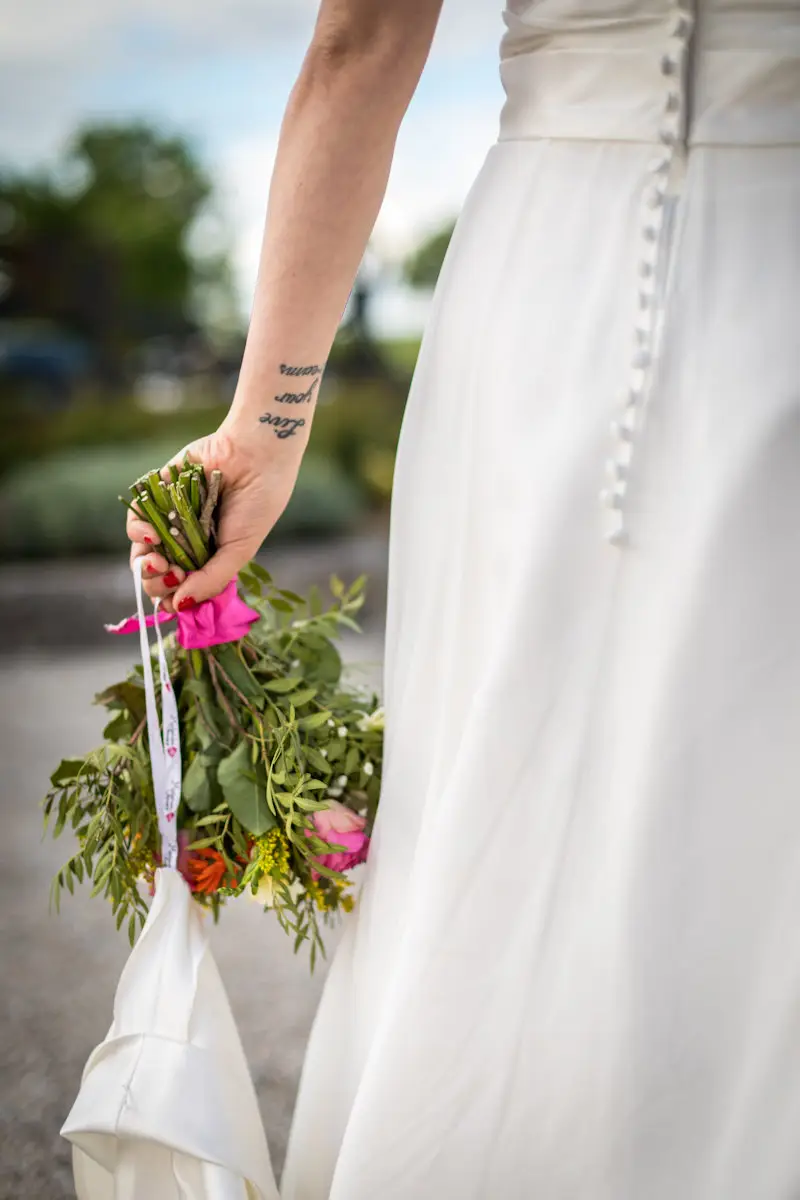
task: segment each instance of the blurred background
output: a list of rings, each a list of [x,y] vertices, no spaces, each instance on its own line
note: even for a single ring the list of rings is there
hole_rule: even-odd
[[[84,896],[68,901],[60,917],[48,914],[48,882],[70,848],[41,839],[41,803],[50,771],[62,756],[86,752],[98,741],[103,721],[91,698],[132,663],[136,647],[106,637],[101,626],[132,608],[123,512],[116,498],[134,478],[219,422],[234,392],[255,277],[267,192],[282,112],[314,23],[314,0],[117,0],[0,2],[0,501],[0,802],[2,806],[0,1100],[0,1199],[60,1200],[73,1195],[68,1148],[57,1133],[76,1093],[85,1057],[106,1032],[116,982],[128,951],[105,906]],[[396,440],[430,299],[457,212],[495,134],[501,97],[495,60],[502,27],[495,0],[447,1],[430,62],[400,135],[388,192],[325,375],[310,445],[294,497],[261,555],[283,586],[297,588],[366,571],[371,577],[364,632],[344,648],[371,680],[380,682],[387,528]],[[276,1167],[281,1164],[304,1045],[325,969],[311,976],[267,916],[241,901],[213,941],[253,1069]]]

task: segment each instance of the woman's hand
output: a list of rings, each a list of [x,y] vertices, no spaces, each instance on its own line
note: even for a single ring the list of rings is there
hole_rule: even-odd
[[[203,568],[190,573],[169,564],[157,548],[161,540],[152,525],[128,513],[127,532],[132,543],[131,558],[144,557],[142,582],[149,597],[162,597],[166,609],[187,609],[220,593],[228,583],[255,554],[285,508],[295,483],[299,462],[297,455],[281,454],[266,456],[261,439],[245,439],[222,428],[215,433],[189,444],[172,460],[179,464],[188,456],[191,461],[202,463],[208,475],[215,468],[222,472],[222,486],[218,519],[217,551]]]

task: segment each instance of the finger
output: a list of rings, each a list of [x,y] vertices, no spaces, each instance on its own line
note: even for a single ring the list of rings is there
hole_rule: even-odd
[[[129,508],[126,525],[126,532],[129,539],[133,542],[139,542],[151,547],[160,544],[161,539],[153,526],[144,520],[136,518]]]
[[[182,584],[186,577],[186,573],[180,568],[169,564],[163,559],[167,570],[163,573],[157,573],[149,578],[143,574],[144,589],[151,598],[164,598],[171,595]]]
[[[228,544],[217,551],[203,568],[190,573],[173,597],[173,601],[178,611],[189,608],[222,592],[227,585],[252,556],[241,547],[234,544]]]
[[[145,559],[142,565],[143,579],[156,575],[162,575],[169,571],[171,563],[160,553],[151,551],[150,547],[140,542],[131,543],[130,554],[130,565],[133,569],[134,562],[141,557]]]

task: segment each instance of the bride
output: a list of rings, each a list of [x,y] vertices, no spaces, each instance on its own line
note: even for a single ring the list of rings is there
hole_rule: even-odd
[[[387,748],[382,802],[360,904],[345,927],[310,1040],[282,1185],[285,1200],[788,1200],[800,1190],[800,357],[800,0],[512,0],[499,66],[507,97],[498,134],[463,209],[437,290],[400,437],[392,512],[386,666]],[[428,54],[441,0],[323,0],[314,35],[287,108],[270,194],[259,280],[237,394],[222,427],[188,449],[227,479],[218,555],[195,575],[167,569],[153,529],[131,520],[132,554],[145,557],[149,591],[184,609],[218,592],[260,545],[289,499],[307,441],[326,358],[384,193],[397,131]]]

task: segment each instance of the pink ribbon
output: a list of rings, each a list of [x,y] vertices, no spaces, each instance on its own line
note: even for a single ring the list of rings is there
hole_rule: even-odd
[[[240,640],[248,633],[251,625],[259,619],[259,614],[244,603],[237,592],[237,581],[235,577],[218,596],[202,602],[192,608],[175,614],[160,611],[146,618],[146,625],[150,627],[173,620],[177,616],[177,641],[185,649],[199,649]],[[140,628],[138,617],[134,615],[116,624],[105,624],[106,632],[119,635],[137,632]]]

